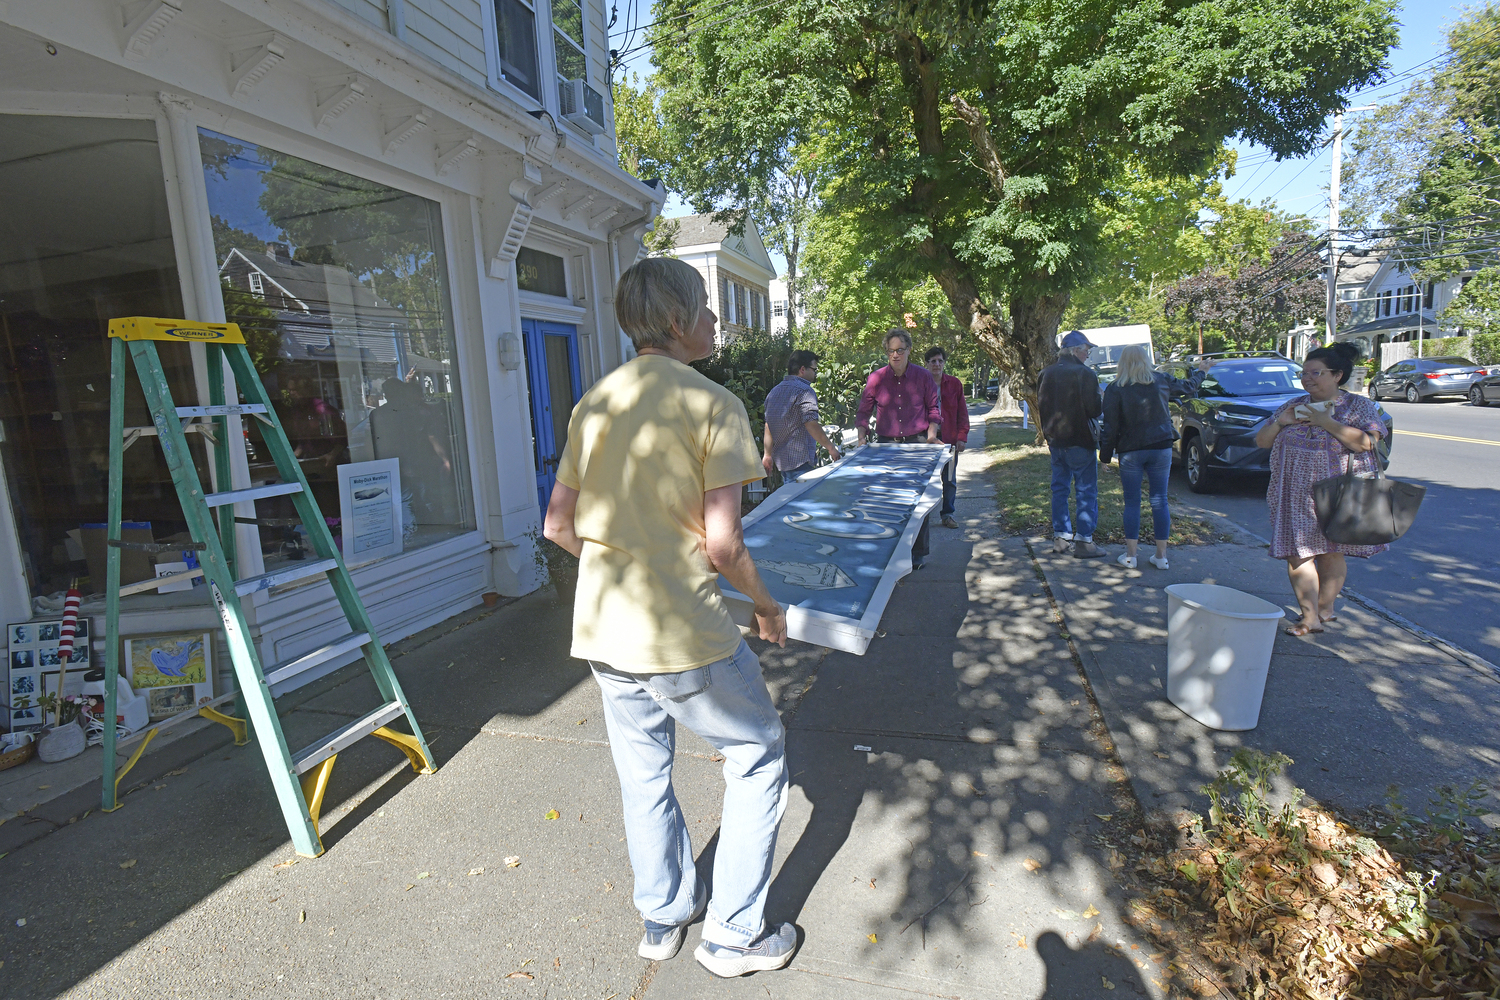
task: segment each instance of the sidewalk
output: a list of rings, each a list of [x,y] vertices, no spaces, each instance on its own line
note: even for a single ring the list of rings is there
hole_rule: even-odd
[[[1272,560],[1263,545],[1247,542],[1178,548],[1169,551],[1170,570],[1126,570],[1113,561],[1120,547],[1107,547],[1108,559],[1086,561],[1052,555],[1048,539],[1031,539],[1030,544],[1057,600],[1139,801],[1148,812],[1205,811],[1206,799],[1198,792],[1239,745],[1292,757],[1283,792],[1295,785],[1315,799],[1346,810],[1380,804],[1389,785],[1399,785],[1409,806],[1422,807],[1438,785],[1466,787],[1476,779],[1500,790],[1500,681],[1353,602],[1341,601],[1325,633],[1296,638],[1278,630],[1257,729],[1241,733],[1214,732],[1187,717],[1165,698],[1167,584],[1215,583],[1251,593],[1282,607],[1294,603],[1283,562]],[[1500,814],[1500,799],[1492,794],[1492,810]]]
[[[789,971],[722,982],[692,961],[700,926],[693,926],[679,958],[657,965],[636,958],[639,924],[596,686],[567,652],[569,612],[546,593],[456,619],[392,647],[394,662],[441,765],[435,775],[415,777],[395,750],[369,739],[340,754],[324,814],[325,856],[295,861],[258,752],[208,730],[179,740],[116,814],[79,816],[97,804],[97,782],[0,827],[0,837],[47,809],[54,832],[26,836],[0,860],[0,994],[8,998],[161,996],[430,998],[444,996],[695,1000],[700,997],[875,998],[907,995],[1028,1000],[1162,995],[1157,954],[1122,919],[1123,900],[1098,837],[1137,794],[1149,810],[1185,804],[1239,741],[1296,757],[1292,778],[1317,797],[1346,804],[1377,800],[1388,779],[1419,789],[1497,770],[1495,683],[1352,607],[1320,642],[1279,638],[1260,730],[1244,734],[1208,733],[1162,698],[1164,583],[1213,579],[1281,601],[1286,591],[1282,568],[1249,545],[1173,551],[1173,570],[1129,573],[1112,563],[1033,557],[1027,540],[998,535],[980,422],[960,464],[959,531],[932,528],[933,558],[899,585],[877,638],[863,658],[796,643],[758,651],[787,728],[793,788],[780,839],[768,918],[795,920],[804,938]],[[684,734],[675,779],[703,871],[711,871],[722,782],[712,748]],[[377,701],[372,684],[347,670],[298,695],[286,720],[289,742],[315,738]],[[1111,758],[1088,693],[1091,686],[1126,773]],[[1088,675],[1079,673],[1050,588]]]

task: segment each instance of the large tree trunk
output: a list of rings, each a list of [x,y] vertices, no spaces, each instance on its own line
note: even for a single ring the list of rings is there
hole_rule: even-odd
[[[1010,304],[1011,318],[1011,343],[1017,357],[1017,364],[1008,371],[1012,397],[1026,402],[1034,417],[1036,413],[1037,388],[1040,372],[1055,360],[1057,353],[1056,336],[1070,297],[1067,292],[1055,295],[1012,296]],[[1037,428],[1037,444],[1043,442],[1039,422]]]
[[[953,258],[948,249],[928,241],[923,253],[941,262],[937,279],[958,322],[967,327],[994,363],[1012,397],[1027,404],[1032,413],[1036,412],[1037,385],[1040,372],[1056,358],[1056,333],[1071,296],[1066,293],[1034,296],[1013,295],[1010,301],[1010,321],[1009,326],[989,310],[978,293],[976,284],[965,267]]]

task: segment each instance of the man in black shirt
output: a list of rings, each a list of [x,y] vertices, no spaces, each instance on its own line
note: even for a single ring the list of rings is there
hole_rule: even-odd
[[[1059,554],[1072,547],[1075,558],[1097,558],[1105,555],[1092,541],[1098,517],[1098,466],[1097,443],[1093,422],[1102,412],[1098,378],[1085,362],[1093,346],[1082,332],[1073,330],[1062,339],[1058,361],[1041,372],[1038,390],[1038,419],[1051,454],[1051,509],[1054,534],[1053,551]],[[1076,490],[1076,522],[1069,519],[1069,490]]]

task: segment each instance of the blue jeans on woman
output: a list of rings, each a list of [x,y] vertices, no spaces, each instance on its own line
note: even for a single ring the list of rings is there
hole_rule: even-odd
[[[726,783],[713,876],[713,889],[702,937],[706,941],[745,949],[765,931],[763,913],[771,878],[778,827],[786,805],[788,785],[783,725],[770,697],[757,657],[742,640],[733,655],[695,669],[668,674],[632,674],[590,662],[603,696],[605,722],[621,788],[628,851],[635,877],[634,903],[644,919],[659,925],[674,926],[687,922],[702,891],[689,830],[671,782],[677,722],[688,727],[723,754]]]
[[[1170,535],[1171,523],[1168,502],[1168,486],[1173,450],[1169,448],[1138,450],[1121,453],[1119,459],[1123,499],[1124,534],[1127,539],[1138,540],[1140,533],[1140,498],[1143,478],[1149,478],[1149,494],[1155,541],[1165,542]]]

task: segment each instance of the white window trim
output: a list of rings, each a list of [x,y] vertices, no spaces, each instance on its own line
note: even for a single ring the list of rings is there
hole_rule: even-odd
[[[586,307],[573,305],[568,299],[519,289],[517,294],[522,318],[557,322],[581,326],[587,314]],[[580,328],[580,334],[588,332]]]
[[[542,87],[542,101],[538,100],[501,76],[500,56],[498,46],[498,25],[495,8],[495,0],[480,0],[485,46],[487,81],[490,88],[505,95],[530,110],[555,110],[556,101],[549,102],[545,101],[547,88]],[[538,76],[544,78],[543,52],[538,51]],[[535,16],[540,19],[540,9],[546,0],[533,0]],[[550,5],[548,5],[548,23],[550,27]]]

